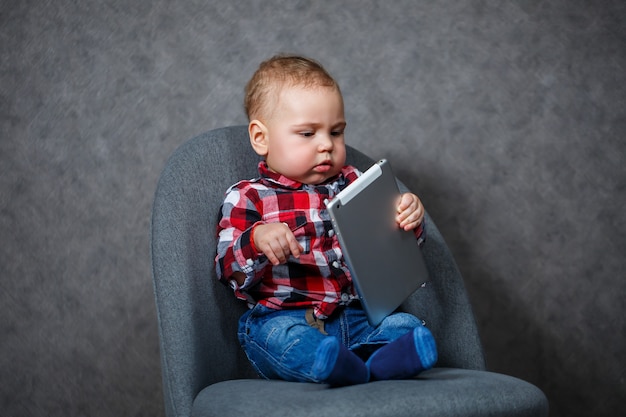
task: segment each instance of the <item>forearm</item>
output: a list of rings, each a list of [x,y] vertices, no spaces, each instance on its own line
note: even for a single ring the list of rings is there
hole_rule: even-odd
[[[232,286],[232,279],[236,282],[238,288],[248,287],[253,286],[256,282],[260,272],[266,262],[262,262],[259,255],[255,250],[250,237],[252,226],[242,232],[231,226],[221,230],[218,235],[218,240],[216,262],[216,272],[219,279],[224,283]]]

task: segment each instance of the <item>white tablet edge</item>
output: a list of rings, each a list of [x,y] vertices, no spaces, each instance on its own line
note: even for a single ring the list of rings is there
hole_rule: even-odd
[[[384,160],[382,160],[372,166],[352,183],[338,194],[335,198],[339,200],[342,205],[346,204],[353,198],[360,193],[360,191],[368,186],[382,175],[382,169],[380,165]],[[327,206],[331,206],[332,201],[327,202]]]

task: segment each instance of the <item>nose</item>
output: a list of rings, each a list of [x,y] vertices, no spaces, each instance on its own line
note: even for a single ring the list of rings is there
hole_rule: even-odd
[[[332,138],[329,134],[325,134],[323,135],[319,135],[319,139],[318,148],[320,152],[325,152],[330,151],[333,149],[334,145]]]

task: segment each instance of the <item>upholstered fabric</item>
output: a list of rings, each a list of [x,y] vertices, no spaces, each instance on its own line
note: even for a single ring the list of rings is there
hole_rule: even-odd
[[[402,417],[417,416],[440,417],[471,417],[500,416],[533,417],[546,415],[545,403],[535,400],[543,394],[533,385],[512,377],[488,372],[446,368],[437,368],[424,372],[415,380],[393,381],[379,381],[361,385],[338,388],[329,388],[325,385],[292,383],[281,381],[243,380],[227,381],[209,386],[200,393],[194,402],[193,417],[234,416],[269,416],[276,417],[313,416],[349,416]]]
[[[486,409],[496,415],[547,415],[547,401],[541,391],[526,382],[506,376],[485,372],[484,360],[473,316],[460,273],[441,235],[427,213],[427,240],[423,249],[432,280],[404,303],[402,309],[423,318],[434,334],[439,350],[439,369],[429,371],[416,380],[379,382],[331,390],[327,386],[261,380],[257,378],[238,344],[236,333],[236,322],[246,306],[233,298],[231,290],[217,282],[213,266],[216,242],[215,229],[219,208],[226,187],[241,179],[255,177],[258,157],[249,146],[245,125],[210,131],[183,144],[169,159],[160,178],[155,197],[152,222],[152,253],[154,285],[159,326],[164,395],[167,417],[190,415],[193,405],[194,415],[317,415],[316,407],[326,415],[430,415],[486,415]],[[352,148],[348,148],[348,162],[363,170],[369,167],[373,160]]]

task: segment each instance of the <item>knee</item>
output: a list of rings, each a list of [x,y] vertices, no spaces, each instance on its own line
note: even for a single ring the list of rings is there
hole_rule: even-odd
[[[384,319],[380,326],[383,326],[393,328],[402,331],[408,332],[412,330],[417,327],[423,326],[423,322],[412,314],[402,312],[398,312],[390,315]]]

